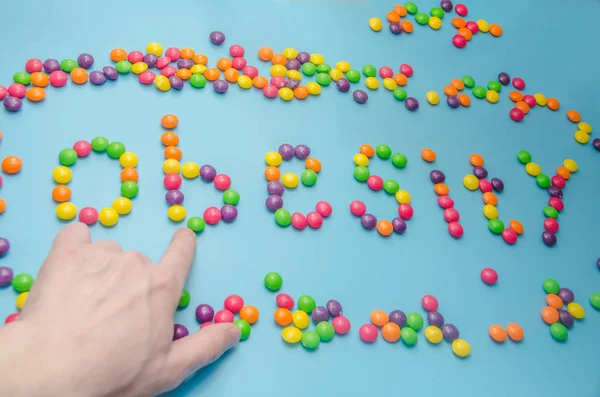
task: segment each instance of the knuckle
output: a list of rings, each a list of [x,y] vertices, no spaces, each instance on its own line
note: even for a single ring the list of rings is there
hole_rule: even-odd
[[[144,264],[145,260],[144,256],[140,253],[136,251],[127,251],[123,253],[123,257],[126,262],[134,264]]]
[[[171,291],[176,288],[177,281],[175,275],[171,270],[167,269],[163,269],[163,270],[156,273],[155,284],[155,288],[159,290]]]

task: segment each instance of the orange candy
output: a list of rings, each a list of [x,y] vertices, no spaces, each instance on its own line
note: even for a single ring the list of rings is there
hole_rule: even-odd
[[[393,76],[394,81],[400,86],[404,86],[407,84],[408,80],[407,76],[401,73],[398,73]]]
[[[42,101],[45,97],[46,93],[44,89],[39,87],[33,87],[29,89],[28,89],[26,93],[27,98],[31,101],[34,102],[38,102]]]
[[[459,94],[458,96],[458,100],[460,104],[464,107],[469,107],[471,102],[470,97],[466,94]]]
[[[470,154],[469,160],[471,165],[476,166],[482,167],[484,164],[484,160],[482,156],[478,154],[472,154],[471,156]]]
[[[34,86],[41,87],[46,87],[49,83],[49,76],[42,72],[35,72],[30,75],[31,82]]]
[[[412,33],[414,29],[413,25],[410,21],[406,20],[403,20],[401,23],[401,27],[404,32],[408,33]]]
[[[239,73],[236,69],[229,67],[231,68],[226,69],[224,73],[224,76],[227,81],[231,83],[236,83],[239,77]]]
[[[382,334],[382,337],[388,342],[392,343],[396,342],[400,339],[401,335],[401,329],[396,323],[390,322],[383,326],[381,330]]]
[[[195,55],[195,51],[193,49],[189,48],[184,48],[180,50],[180,57],[183,59],[193,59]]]
[[[121,181],[124,182],[129,181],[138,182],[139,176],[138,172],[135,168],[131,167],[124,167],[120,174]]]
[[[547,101],[547,107],[554,111],[558,110],[560,107],[560,102],[555,98],[548,98]]]
[[[468,41],[470,41],[472,38],[472,33],[469,29],[465,27],[460,27],[462,28],[459,28],[457,33],[462,36]]]
[[[454,86],[450,85],[444,87],[444,94],[448,96],[457,96],[458,94],[458,90]]]
[[[252,79],[252,81],[253,85],[257,88],[261,89],[265,87],[268,83],[268,79],[266,77],[262,76],[257,76]]]
[[[304,86],[299,86],[294,89],[294,96],[298,99],[305,99],[309,94],[309,93],[308,89]]]
[[[513,91],[509,93],[509,95],[510,99],[514,102],[518,102],[523,100],[524,96],[521,92],[517,91]]]
[[[459,29],[465,27],[466,27],[466,21],[462,18],[457,17],[452,19],[452,24],[455,28]]]
[[[501,36],[503,32],[502,27],[496,24],[493,24],[489,26],[489,33],[494,36],[497,37]]]
[[[450,191],[447,185],[446,185],[442,183],[439,183],[434,185],[434,192],[438,195],[442,196],[444,195],[448,195]]]
[[[266,62],[271,60],[273,56],[273,51],[271,48],[267,47],[263,47],[259,49],[258,54],[259,59]]]
[[[271,59],[272,64],[276,64],[285,65],[287,61],[287,58],[282,54],[274,54]]]
[[[427,162],[431,162],[435,161],[436,157],[436,155],[434,151],[428,148],[424,148],[421,153],[421,157]]]
[[[498,202],[498,199],[496,195],[492,192],[485,192],[482,196],[482,198],[485,204],[490,205],[496,206]]]
[[[523,234],[524,232],[524,228],[520,221],[515,220],[511,220],[509,223],[509,227],[519,235]]]
[[[274,319],[277,324],[281,326],[287,326],[293,322],[293,317],[291,311],[288,309],[283,308],[279,308],[275,310],[274,315]]]
[[[161,124],[164,128],[169,129],[174,129],[178,124],[178,117],[172,114],[167,114],[161,118]]]
[[[495,341],[500,343],[505,341],[507,338],[507,333],[501,326],[497,325],[493,325],[489,327],[489,334],[491,338]]]
[[[401,18],[399,14],[393,11],[391,11],[387,13],[387,20],[391,23],[399,23]]]
[[[269,166],[265,168],[264,174],[266,179],[270,181],[276,181],[280,179],[280,169],[274,166]]]
[[[388,323],[389,321],[389,317],[387,313],[382,310],[375,310],[371,313],[370,318],[371,322],[375,325],[381,327]]]
[[[6,209],[6,203],[4,199],[0,198],[0,214],[3,213]]]
[[[546,302],[548,306],[558,310],[562,308],[564,304],[562,300],[558,295],[554,294],[547,294],[546,298]]]
[[[177,77],[178,77],[183,80],[188,80],[191,76],[191,72],[190,70],[186,68],[181,68],[183,69],[178,69],[176,73]]]
[[[450,85],[457,89],[458,91],[462,91],[464,88],[465,87],[463,82],[459,79],[452,79],[450,83]]]
[[[52,196],[53,200],[60,203],[65,202],[69,200],[72,194],[70,188],[65,185],[56,185],[52,191]]]
[[[522,329],[518,324],[512,323],[508,325],[507,324],[506,332],[507,330],[508,337],[512,340],[516,342],[521,342],[524,338],[524,333]]]
[[[21,159],[15,156],[7,156],[2,162],[2,169],[5,173],[10,174],[15,174],[19,172],[22,168],[22,163]]]
[[[581,121],[581,117],[579,113],[577,111],[573,110],[569,110],[568,112],[567,110],[567,117],[571,122],[578,123]]]
[[[379,220],[377,224],[377,229],[380,234],[384,236],[388,236],[392,234],[393,230],[393,226],[391,222],[387,220]]]
[[[404,6],[400,5],[397,5],[393,7],[393,11],[396,13],[401,17],[403,17],[407,15],[407,12]]]
[[[124,49],[118,48],[114,48],[116,49],[111,50],[110,55],[111,60],[115,61],[113,62],[118,62],[126,59],[127,57],[127,53]]]
[[[530,107],[526,102],[522,101],[518,101],[515,105],[515,107],[520,109],[522,110],[524,114],[528,114],[530,110]]]
[[[202,54],[196,54],[195,56],[194,54],[193,60],[195,64],[199,64],[206,65],[208,62],[208,58],[206,55]]]
[[[224,71],[232,67],[232,60],[228,58],[219,58],[217,62],[217,68],[221,70],[222,71]]]
[[[71,78],[73,82],[80,85],[86,83],[88,80],[88,74],[86,70],[82,68],[74,68],[70,73]]]
[[[570,172],[567,168],[561,166],[556,169],[556,173],[562,177],[566,180],[569,180],[570,178],[571,173]]]
[[[307,169],[313,170],[315,172],[320,172],[322,168],[322,163],[321,165],[320,161],[315,158],[307,158],[305,161],[305,165]]]
[[[167,131],[161,135],[161,142],[166,146],[176,146],[179,142],[179,140],[178,135],[172,132]]]
[[[372,158],[375,154],[375,151],[373,147],[372,146],[367,144],[364,144],[360,146],[360,153],[370,158],[371,156]]]
[[[249,324],[253,324],[257,322],[259,318],[259,313],[258,309],[254,306],[250,305],[247,305],[242,307],[239,313],[240,318],[247,321]]]
[[[557,310],[553,307],[549,306],[547,306],[542,309],[541,314],[543,320],[548,324],[553,324],[559,321],[559,314]]]
[[[174,159],[178,161],[181,160],[182,156],[182,151],[178,148],[174,146],[167,146],[164,150],[164,155],[166,159]]]
[[[218,68],[207,68],[204,73],[204,77],[209,81],[214,81],[216,80],[220,77],[221,73]]]

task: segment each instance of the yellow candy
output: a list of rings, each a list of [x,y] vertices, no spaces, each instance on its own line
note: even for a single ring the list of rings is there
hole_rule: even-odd
[[[304,329],[308,327],[310,325],[310,321],[309,317],[307,313],[301,310],[298,310],[293,313],[293,323],[296,327],[300,329]]]
[[[572,302],[567,305],[567,311],[576,319],[583,319],[585,316],[585,311],[583,307],[579,304],[575,302]]]
[[[383,85],[387,90],[392,91],[396,89],[397,88],[397,84],[395,80],[392,78],[385,78],[383,81]]]
[[[438,17],[434,16],[430,17],[430,18],[428,23],[431,28],[435,30],[436,30],[440,29],[442,25],[442,20]]]
[[[136,167],[138,163],[138,158],[136,154],[132,152],[126,152],[121,155],[120,160],[120,165],[125,168],[126,167]]]
[[[162,54],[163,50],[162,46],[158,43],[154,42],[150,43],[149,43],[146,48],[146,53],[153,54],[157,56],[158,57]]]
[[[198,178],[200,172],[200,168],[198,164],[194,162],[186,162],[181,168],[181,172],[184,177],[188,179]]]
[[[23,292],[18,295],[16,299],[16,306],[18,310],[22,310],[22,309],[25,304],[28,297],[29,292]]]
[[[284,87],[279,90],[279,95],[283,100],[288,101],[292,100],[294,97],[294,95],[293,90],[287,87]]]
[[[576,172],[578,169],[578,165],[574,160],[570,159],[566,159],[565,161],[564,159],[563,166],[566,168],[571,172]]]
[[[330,70],[329,74],[333,81],[337,81],[342,78],[344,77],[344,75],[342,71],[336,68],[334,68]]]
[[[270,74],[273,76],[285,76],[287,71],[287,69],[284,65],[276,64],[270,68]]]
[[[317,66],[324,63],[324,57],[320,54],[312,54],[309,59],[311,63],[312,63]]]
[[[144,62],[138,62],[134,64],[133,65],[131,70],[134,74],[138,75],[144,72],[148,69],[148,65]]]
[[[196,64],[190,68],[190,72],[193,74],[203,74],[206,69],[206,66],[202,64]]]
[[[589,123],[585,122],[580,122],[578,125],[578,129],[588,134],[592,132],[592,127]]]
[[[460,339],[457,339],[452,342],[452,349],[454,353],[455,354],[460,357],[465,357],[469,355],[471,350],[469,343],[464,340]]]
[[[581,144],[585,144],[589,142],[590,138],[589,134],[583,131],[579,130],[575,132],[574,137],[577,142]]]
[[[293,48],[287,48],[283,50],[283,55],[288,59],[294,59],[297,57],[298,53],[299,52],[295,49]]]
[[[271,151],[273,152],[268,152],[265,156],[265,161],[268,165],[273,166],[278,166],[282,163],[283,159],[280,153]]]
[[[163,162],[163,167],[162,167],[165,174],[175,174],[179,173],[181,168],[180,163],[180,162],[174,159],[168,159]]]
[[[498,216],[498,211],[496,207],[488,204],[483,207],[483,211],[484,215],[487,219],[496,219]]]
[[[345,73],[349,71],[351,66],[349,65],[351,64],[346,61],[338,61],[340,62],[336,63],[336,68]]]
[[[480,32],[484,33],[488,33],[489,31],[489,25],[487,21],[483,20],[478,20],[477,23]]]
[[[527,173],[531,176],[537,177],[542,171],[541,167],[536,163],[531,162],[527,164],[525,168]]]
[[[499,93],[493,90],[488,90],[486,94],[486,98],[488,102],[493,103],[497,103],[499,100]]]
[[[66,184],[70,182],[72,178],[72,172],[68,167],[62,166],[58,166],[53,170],[52,175],[54,181],[60,184]]]
[[[411,196],[407,191],[403,190],[398,190],[395,195],[396,199],[397,200],[399,204],[410,204],[411,200]]]
[[[291,69],[287,71],[287,76],[289,79],[296,80],[301,80],[302,76],[302,75],[299,71]]]
[[[117,224],[119,217],[119,215],[114,208],[105,208],[101,210],[100,210],[98,218],[101,225],[108,227],[111,227]]]
[[[240,75],[238,78],[237,82],[240,87],[244,89],[250,89],[252,86],[252,79],[249,77],[245,75]]]
[[[77,212],[77,207],[73,204],[69,202],[65,202],[60,204],[56,207],[56,214],[59,219],[64,220],[70,220],[74,218],[76,216]]]
[[[164,92],[170,90],[171,86],[169,79],[166,76],[160,75],[155,78],[154,83],[156,87],[160,90]]]
[[[534,96],[535,99],[538,106],[546,106],[547,101],[546,97],[542,94],[540,93],[536,93]]]
[[[371,29],[376,32],[381,31],[382,27],[382,23],[380,19],[375,17],[371,17],[368,22]]]
[[[131,212],[132,208],[132,203],[130,199],[123,197],[119,197],[113,201],[112,208],[120,215],[125,215]]]
[[[298,186],[299,180],[298,176],[296,174],[292,173],[286,173],[281,177],[281,181],[284,186],[288,188],[294,188]]]
[[[299,329],[295,327],[290,326],[283,329],[281,334],[284,341],[288,343],[293,344],[300,342],[300,341],[302,337],[302,331]]]
[[[438,94],[434,91],[430,91],[426,93],[426,99],[431,105],[435,105],[439,104],[440,100],[440,98]]]
[[[433,326],[428,326],[425,330],[425,336],[428,341],[429,342],[433,344],[437,344],[441,342],[443,339],[443,334],[439,327]]]
[[[365,83],[366,85],[369,89],[374,90],[378,88],[379,86],[379,81],[374,77],[368,77],[365,79]]]
[[[318,95],[320,94],[322,89],[320,85],[318,83],[314,82],[311,81],[306,84],[306,87],[311,95]]]
[[[354,155],[353,159],[356,165],[359,166],[368,166],[369,162],[369,158],[365,155],[361,153]]]
[[[479,185],[479,181],[477,177],[471,174],[467,174],[463,179],[463,183],[466,188],[471,191],[478,189]]]
[[[168,210],[168,215],[169,219],[175,222],[179,222],[186,218],[187,213],[186,210],[183,206],[177,205],[172,205]]]

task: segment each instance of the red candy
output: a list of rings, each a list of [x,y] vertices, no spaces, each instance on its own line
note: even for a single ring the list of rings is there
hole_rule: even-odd
[[[551,178],[552,185],[562,189],[563,188],[566,186],[566,182],[564,178],[563,177],[559,175],[556,175]]]
[[[276,302],[277,304],[280,308],[291,309],[294,307],[294,300],[290,295],[283,293],[281,293],[276,296]]]
[[[0,100],[2,100],[6,97],[8,93],[7,88],[1,85],[0,86]]]
[[[405,220],[407,220],[411,219],[414,213],[414,211],[411,205],[409,204],[400,204],[398,208],[398,213],[401,218]]]
[[[484,193],[493,191],[493,186],[490,181],[489,181],[486,179],[483,179],[479,180],[479,186],[480,190]]]
[[[235,313],[239,312],[244,305],[244,301],[243,298],[238,295],[231,295],[227,297],[226,297],[224,301],[224,308],[229,311],[233,313]]]
[[[50,82],[52,86],[56,87],[60,87],[64,86],[67,82],[68,80],[68,76],[65,72],[58,70],[52,72],[49,77]]]
[[[239,45],[235,44],[237,45],[232,45],[229,50],[232,57],[243,57],[245,53],[245,51],[243,47]]]
[[[365,342],[370,343],[374,342],[377,339],[378,335],[378,330],[376,326],[372,324],[365,324],[360,327],[359,331],[359,335],[361,339]]]
[[[456,209],[452,208],[448,208],[444,210],[444,219],[448,222],[457,222],[460,218],[459,212]]]
[[[175,61],[179,60],[180,56],[180,51],[178,48],[174,47],[169,47],[165,52],[165,57],[167,57],[173,61]]]
[[[353,215],[357,216],[361,216],[365,214],[366,212],[366,205],[362,202],[358,200],[356,200],[350,203],[350,210]]]
[[[438,205],[442,208],[446,209],[450,208],[454,206],[454,202],[452,198],[446,195],[441,195],[443,196],[438,196],[437,202],[438,200]]]
[[[231,180],[229,176],[225,174],[220,174],[216,175],[213,182],[216,188],[219,190],[223,191],[229,189],[229,188],[231,184]]]
[[[381,190],[383,187],[383,181],[381,177],[375,175],[371,175],[367,180],[367,183],[368,187],[372,190],[377,191]]]
[[[162,69],[169,65],[172,61],[171,58],[167,57],[159,57],[157,61],[156,66],[158,69]]]
[[[392,69],[386,66],[384,66],[379,69],[379,74],[381,78],[392,78],[394,73]]]
[[[284,87],[286,83],[286,81],[285,77],[281,76],[273,76],[270,81],[270,84],[274,86],[279,89]]]
[[[414,72],[412,67],[408,64],[401,64],[400,68],[400,72],[406,76],[406,77],[410,77],[412,76]]]
[[[82,141],[77,141],[73,146],[73,150],[77,153],[78,157],[86,157],[91,152],[92,148],[90,143],[86,141],[80,140]]]
[[[278,93],[278,89],[274,86],[272,85],[268,85],[263,88],[263,95],[268,98],[273,98],[277,97]]]
[[[509,244],[514,244],[517,242],[518,236],[516,232],[512,229],[511,228],[507,228],[502,231],[502,236],[505,242]]]
[[[498,275],[496,271],[494,269],[490,268],[484,268],[481,272],[481,278],[483,282],[489,285],[491,285],[495,284],[498,280]]]
[[[323,217],[317,212],[309,212],[306,217],[308,225],[312,228],[316,229],[321,227],[323,223]]]
[[[25,97],[27,89],[26,88],[23,84],[16,83],[12,84],[8,87],[8,93],[9,95],[14,97],[21,98]]]
[[[517,77],[515,77],[512,82],[514,87],[519,90],[524,90],[526,85],[525,82],[522,78]]]
[[[231,311],[224,309],[216,312],[214,318],[214,323],[232,323],[234,320],[234,315]]]
[[[98,219],[98,212],[95,208],[89,207],[85,207],[80,210],[79,215],[79,221],[87,225],[92,225],[96,223]]]
[[[206,223],[212,225],[217,224],[221,219],[221,214],[220,210],[216,207],[209,207],[203,212],[203,217]]]
[[[458,48],[463,48],[466,46],[467,42],[466,38],[463,36],[458,34],[453,36],[452,41],[453,45]]]
[[[153,71],[147,70],[143,72],[138,76],[139,83],[146,85],[152,84],[155,81],[156,75]]]
[[[241,57],[234,57],[232,60],[232,67],[238,70],[242,69],[246,66],[247,62],[245,58]]]
[[[549,205],[556,209],[558,211],[562,211],[564,208],[564,204],[561,199],[560,199],[556,197],[550,197],[548,203],[549,201]]]
[[[255,77],[257,77],[259,73],[256,67],[252,66],[246,66],[242,68],[242,73],[252,79]]]
[[[463,4],[458,4],[455,6],[455,10],[458,15],[463,17],[467,15],[468,13],[468,8]]]
[[[531,108],[534,108],[537,104],[537,102],[534,96],[528,94],[523,97],[523,101]]]
[[[425,295],[424,297],[423,295],[421,302],[424,309],[428,311],[436,311],[438,308],[438,301],[434,296],[430,295]]]
[[[306,228],[308,224],[307,218],[302,214],[297,212],[296,212],[292,214],[291,219],[291,223],[293,227],[299,230],[302,230]]]
[[[524,113],[521,109],[517,108],[513,108],[509,113],[512,120],[519,122],[523,120],[525,114]]]
[[[332,212],[332,207],[328,202],[324,201],[319,201],[316,205],[316,210],[321,216],[326,217],[330,216]]]
[[[545,230],[555,233],[559,230],[559,224],[557,220],[553,218],[546,218],[544,221],[544,226]]]
[[[6,317],[5,321],[5,325],[6,324],[19,320],[20,316],[20,313],[16,312],[18,313],[13,313]]]
[[[40,72],[41,71],[43,67],[43,63],[40,59],[32,58],[27,61],[25,65],[25,68],[28,73]]]
[[[142,62],[144,55],[142,52],[138,51],[132,51],[128,54],[127,59],[130,63],[134,64],[138,62]]]
[[[460,223],[456,222],[450,222],[448,225],[448,230],[450,235],[455,238],[459,238],[463,235],[464,231],[462,226]]]
[[[472,34],[475,34],[479,32],[479,27],[477,23],[473,21],[470,21],[466,23],[466,28],[470,30]]]
[[[344,316],[341,315],[336,317],[332,320],[332,325],[334,329],[337,334],[343,335],[348,333],[351,327],[350,321]]]
[[[172,66],[168,65],[170,66],[166,66],[161,70],[161,74],[166,77],[170,77],[176,74],[177,70],[174,66]]]
[[[182,183],[182,179],[180,175],[172,173],[173,174],[168,174],[164,176],[163,183],[164,185],[167,190],[174,190],[179,189]]]

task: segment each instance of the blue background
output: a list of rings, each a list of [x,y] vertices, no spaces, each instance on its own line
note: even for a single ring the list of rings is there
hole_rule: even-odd
[[[99,135],[120,141],[139,155],[140,191],[131,214],[121,218],[116,228],[93,227],[93,239],[116,239],[127,249],[141,250],[157,261],[177,226],[167,220],[162,177],[161,115],[177,113],[183,160],[209,164],[230,175],[242,198],[237,222],[210,227],[200,236],[196,260],[187,284],[193,299],[189,308],[176,314],[176,320],[195,330],[194,307],[204,302],[220,307],[225,296],[236,292],[261,310],[261,320],[253,327],[250,339],[184,384],[173,396],[285,395],[289,396],[378,394],[476,396],[599,396],[600,386],[597,375],[599,313],[588,304],[589,295],[599,291],[597,205],[600,194],[597,151],[573,141],[576,126],[565,118],[566,109],[577,109],[586,121],[599,130],[598,103],[597,1],[535,1],[471,2],[469,17],[500,24],[505,32],[500,39],[479,32],[463,51],[451,45],[453,13],[446,16],[441,31],[415,25],[415,34],[394,36],[386,28],[375,34],[367,26],[369,16],[384,18],[393,1],[291,1],[277,0],[194,2],[103,2],[48,1],[0,2],[2,20],[0,82],[6,86],[28,58],[75,58],[84,51],[96,56],[96,69],[111,63],[108,52],[114,47],[143,50],[150,41],[208,54],[212,66],[235,43],[245,46],[247,60],[268,76],[268,65],[257,60],[256,51],[265,44],[280,52],[287,47],[323,54],[328,64],[347,59],[356,70],[368,63],[397,69],[401,63],[410,63],[416,72],[405,89],[422,103],[418,112],[410,113],[382,87],[362,107],[332,86],[304,101],[267,100],[258,90],[243,91],[233,85],[225,96],[216,94],[210,87],[163,93],[126,76],[100,87],[68,85],[61,89],[50,88],[43,104],[26,103],[17,115],[0,110],[0,157],[15,154],[25,161],[22,173],[6,177],[0,193],[9,206],[0,219],[0,234],[13,242],[10,254],[0,262],[22,272],[37,272],[55,234],[63,225],[55,218],[51,175],[60,149]],[[324,165],[317,186],[284,193],[286,209],[309,212],[318,200],[328,200],[335,210],[319,231],[280,230],[265,208],[264,154],[285,142],[308,145]],[[319,304],[338,298],[352,323],[351,333],[308,353],[300,346],[285,346],[272,319],[275,296],[261,285],[267,271],[279,271],[284,277],[283,293],[313,295]],[[457,359],[448,344],[429,345],[422,332],[415,348],[379,340],[371,346],[360,342],[357,330],[374,309],[424,312],[419,299],[427,293],[437,296],[446,321],[456,324],[473,349],[469,359]],[[415,214],[405,234],[383,238],[374,231],[365,231],[347,209],[351,200],[362,199],[379,219],[396,215],[396,200],[352,180],[352,157],[363,143],[386,143],[409,158],[408,166],[401,171],[375,158],[370,169],[385,178],[396,178],[412,195]],[[471,108],[431,107],[423,97],[431,89],[440,93],[452,78],[470,74],[484,87],[502,71],[526,79],[528,93],[540,92],[561,100],[560,112],[535,107],[520,125],[507,117],[512,105],[506,87],[495,105],[473,98]],[[576,159],[580,168],[567,184],[557,246],[547,249],[540,239],[547,197],[516,159],[516,152],[525,148],[550,176],[566,157]],[[498,197],[501,220],[520,219],[526,232],[514,247],[488,232],[479,193],[464,189],[461,178],[471,171],[467,158],[474,151],[483,155],[490,175],[504,179],[506,190]],[[73,167],[74,204],[106,208],[118,194],[120,165],[94,153]],[[572,289],[588,315],[570,331],[568,343],[555,343],[539,315],[546,299],[540,283],[549,276]],[[458,241],[450,237],[427,174],[434,168],[444,170],[466,234]],[[200,214],[206,206],[221,204],[221,194],[201,181],[184,181],[188,215]],[[496,345],[487,335],[490,324],[520,323],[526,334],[524,342]],[[501,279],[494,288],[482,284],[479,274],[483,267],[495,267]],[[14,292],[0,291],[0,311],[3,317],[14,311]],[[226,45],[214,48],[207,39],[212,29],[226,32]],[[418,157],[423,147],[433,147],[439,159],[431,166]],[[302,164],[297,160],[281,168],[301,172]],[[427,12],[438,1],[418,1],[418,6]]]

